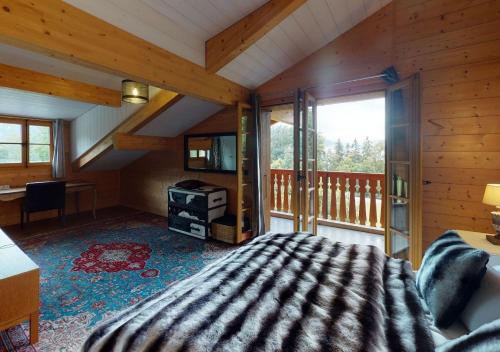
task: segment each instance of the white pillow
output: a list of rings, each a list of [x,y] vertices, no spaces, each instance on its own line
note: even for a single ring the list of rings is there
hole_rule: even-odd
[[[461,315],[461,319],[465,326],[471,331],[472,331],[485,324],[491,322],[500,318],[500,264],[496,263],[496,260],[490,260],[490,262],[487,266],[487,271],[480,284],[479,289],[475,291],[462,313]]]

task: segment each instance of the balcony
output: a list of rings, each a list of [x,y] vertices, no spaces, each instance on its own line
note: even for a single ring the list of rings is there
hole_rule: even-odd
[[[318,223],[323,228],[323,232],[333,232],[326,227],[353,230],[359,233],[383,234],[385,223],[385,205],[382,201],[385,187],[384,174],[355,173],[318,171],[317,178],[319,204],[318,215]],[[283,228],[283,219],[292,219],[291,204],[293,170],[271,169],[271,215],[274,219],[274,223]]]

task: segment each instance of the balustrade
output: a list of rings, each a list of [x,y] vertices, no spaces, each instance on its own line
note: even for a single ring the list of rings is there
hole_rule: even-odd
[[[383,196],[385,187],[384,174],[355,173],[343,172],[318,171],[317,178],[319,204],[318,219],[329,220],[380,228],[385,228],[385,206]],[[294,171],[281,169],[271,169],[271,211],[280,213],[291,214],[292,179]]]

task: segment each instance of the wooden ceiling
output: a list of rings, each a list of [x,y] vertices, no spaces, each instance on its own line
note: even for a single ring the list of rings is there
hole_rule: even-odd
[[[83,0],[64,0],[68,3],[141,38],[201,66],[205,66],[205,42],[264,4],[268,0]],[[263,37],[228,64],[218,71],[219,75],[248,88],[255,88],[328,43],[391,1],[389,0],[309,0]]]

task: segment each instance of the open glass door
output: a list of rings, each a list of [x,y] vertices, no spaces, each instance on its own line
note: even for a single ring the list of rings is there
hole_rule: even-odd
[[[316,234],[317,230],[318,195],[317,182],[317,107],[316,100],[310,94],[298,90],[295,96],[294,111],[294,184],[292,190],[292,194],[294,229],[296,231],[310,232]]]
[[[415,267],[419,266],[421,258],[421,168],[420,143],[419,94],[418,75],[416,75],[393,85],[387,89],[386,100],[387,104],[386,129],[386,179],[387,183],[386,192],[387,211],[386,216],[387,221],[386,232],[386,251],[390,256],[411,261]]]

